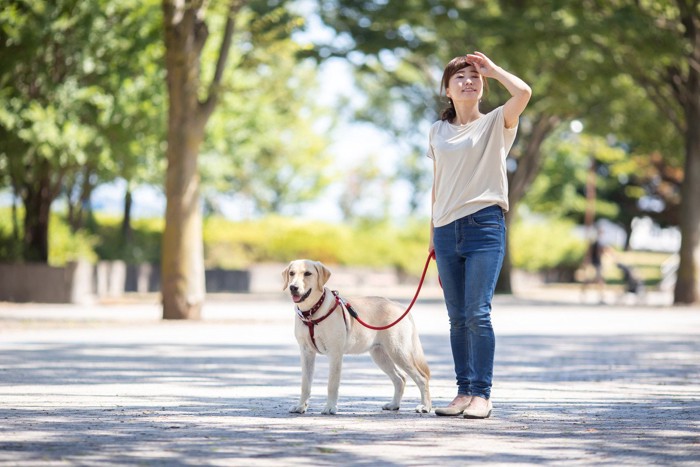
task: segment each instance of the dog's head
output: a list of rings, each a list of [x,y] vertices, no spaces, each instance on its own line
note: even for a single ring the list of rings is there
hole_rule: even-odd
[[[283,290],[289,289],[292,299],[295,303],[300,304],[308,300],[310,303],[314,303],[319,299],[323,292],[324,286],[331,274],[330,270],[324,266],[321,262],[306,260],[293,260],[282,273],[283,279]]]

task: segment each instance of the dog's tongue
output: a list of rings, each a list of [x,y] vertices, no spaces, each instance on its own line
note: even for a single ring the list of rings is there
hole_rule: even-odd
[[[294,295],[296,296],[292,296],[294,303],[298,303],[302,301],[302,296],[298,296]]]

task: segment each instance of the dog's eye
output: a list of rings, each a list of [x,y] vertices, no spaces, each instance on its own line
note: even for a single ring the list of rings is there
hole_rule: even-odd
[[[304,273],[304,276],[308,276],[307,277],[312,275],[312,273],[307,271],[307,272]]]
[[[289,276],[292,277],[296,274],[293,272],[289,272]]]

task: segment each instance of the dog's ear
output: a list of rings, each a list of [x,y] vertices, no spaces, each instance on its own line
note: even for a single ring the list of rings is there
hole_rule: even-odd
[[[289,284],[289,270],[292,264],[290,261],[290,264],[282,271],[283,287],[282,291],[286,290]]]
[[[331,271],[320,262],[315,262],[315,266],[318,274],[318,280],[319,290],[323,289],[324,286],[327,282],[331,275]]]

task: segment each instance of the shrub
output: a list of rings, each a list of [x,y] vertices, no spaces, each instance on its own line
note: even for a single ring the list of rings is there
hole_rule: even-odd
[[[62,266],[69,262],[82,259],[92,262],[97,261],[98,257],[94,249],[94,247],[98,240],[96,236],[89,233],[83,230],[73,233],[63,217],[57,214],[52,214],[49,226],[49,256],[48,263],[55,266]]]
[[[401,228],[385,223],[359,223],[355,225],[335,224],[317,221],[303,221],[275,216],[270,216],[256,221],[234,222],[219,218],[210,218],[205,221],[204,235],[205,243],[205,263],[207,267],[244,268],[259,262],[286,262],[296,258],[307,258],[321,261],[329,265],[348,265],[382,267],[393,267],[403,272],[416,275],[420,273],[427,255],[428,233],[427,222],[414,222]]]
[[[95,224],[91,228],[98,240],[95,245],[95,250],[99,258],[103,260],[122,260],[128,263],[136,264],[145,262],[156,263],[160,262],[162,233],[164,222],[161,218],[135,219],[131,222],[132,229],[131,238],[125,239],[122,233],[121,218],[112,216],[97,215]]]
[[[575,224],[567,220],[547,219],[541,222],[525,221],[519,221],[511,228],[510,237],[511,259],[514,267],[523,270],[534,272],[556,269],[565,269],[574,270],[579,267],[584,258],[587,246],[585,240],[574,234]]]
[[[235,222],[219,217],[205,218],[203,231],[205,266],[211,268],[244,269],[255,263],[270,262],[285,262],[298,258],[317,259],[329,265],[389,267],[407,275],[418,276],[422,271],[427,255],[429,221],[425,219],[413,219],[400,226],[387,222],[359,222],[355,224],[339,224],[270,216],[257,220]],[[120,217],[97,215],[89,229],[72,234],[62,216],[54,214],[50,226],[50,264],[60,265],[79,258],[92,261],[121,259],[129,263],[160,262],[162,233],[164,224],[162,218],[137,219],[132,222],[133,232],[129,242],[122,239]],[[550,219],[542,222],[520,221],[510,230],[510,243],[513,265],[517,268],[535,272],[556,269],[575,269],[581,264],[586,250],[585,241],[574,234],[574,223]],[[21,246],[12,239],[11,210],[0,208],[0,260],[16,260],[21,258]]]
[[[94,246],[98,240],[96,236],[84,231],[72,233],[70,228],[61,215],[52,212],[49,225],[49,253],[48,264],[55,266],[62,266],[69,262],[79,260],[96,261],[98,257],[94,250]],[[23,230],[22,226],[23,208],[18,209],[20,241],[12,238],[12,217],[11,208],[0,208],[0,261],[22,261],[23,249],[22,242]]]
[[[8,261],[6,262],[20,261],[22,257],[22,246],[21,241],[18,241],[13,238],[12,213],[11,208],[0,208],[0,261]],[[17,233],[21,239],[22,232]],[[19,229],[22,230],[21,224]]]

